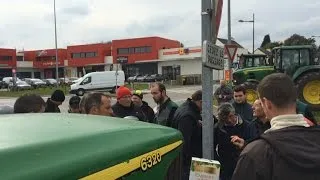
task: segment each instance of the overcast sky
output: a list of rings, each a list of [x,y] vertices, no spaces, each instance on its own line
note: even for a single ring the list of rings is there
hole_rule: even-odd
[[[200,14],[201,4],[201,0],[82,0],[56,0],[57,12],[58,46],[64,48],[68,45],[75,44],[92,43],[117,39],[147,36],[160,36],[181,41],[186,46],[197,46],[201,44],[201,18]],[[252,46],[252,23],[239,23],[238,19],[251,20],[253,11],[255,13],[256,19],[255,29],[256,33],[256,47],[261,44],[264,35],[270,34],[272,41],[279,40],[283,40],[294,33],[297,33],[309,37],[312,35],[320,35],[320,1],[315,0],[231,0],[231,11],[232,37],[242,45],[251,50]],[[1,0],[0,13],[0,47],[7,48],[13,48],[30,50],[33,49],[39,49],[54,48],[53,0]],[[222,18],[222,22],[219,33],[219,37],[223,38],[227,38],[227,0],[224,0],[224,6]]]

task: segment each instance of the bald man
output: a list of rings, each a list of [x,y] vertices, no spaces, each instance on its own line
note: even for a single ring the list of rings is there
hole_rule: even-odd
[[[217,100],[218,101],[218,105],[219,105],[226,102],[230,102],[232,100],[233,96],[233,92],[231,88],[226,85],[226,81],[224,80],[220,80],[220,87],[218,87],[214,94],[214,96]]]

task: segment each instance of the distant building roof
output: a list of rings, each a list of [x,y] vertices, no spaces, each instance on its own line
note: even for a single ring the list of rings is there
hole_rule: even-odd
[[[228,42],[228,40],[226,39],[220,38],[216,38],[223,44],[227,44]],[[244,47],[240,45],[240,44],[233,40],[231,40],[231,44],[233,44],[237,45],[238,48],[242,48]]]
[[[262,48],[258,48],[257,50],[259,50],[268,56],[272,55],[272,53],[271,52],[267,50]]]

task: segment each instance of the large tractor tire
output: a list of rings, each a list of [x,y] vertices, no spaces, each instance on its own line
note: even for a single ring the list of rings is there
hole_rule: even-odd
[[[320,109],[320,72],[311,72],[304,75],[298,80],[296,85],[298,92],[298,96],[299,100],[309,105],[311,109],[315,111],[319,111]]]
[[[256,99],[258,99],[258,95],[257,90],[258,83],[254,82],[246,82],[242,85],[245,87],[246,91],[246,97],[247,101],[249,104],[253,104]]]

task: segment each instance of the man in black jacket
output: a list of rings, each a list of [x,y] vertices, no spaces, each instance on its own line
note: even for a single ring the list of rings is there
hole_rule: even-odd
[[[46,107],[45,112],[52,113],[59,113],[61,112],[59,108],[59,106],[63,103],[65,99],[65,95],[63,91],[59,90],[55,90],[51,96],[51,98],[48,98],[48,99],[46,103]]]
[[[192,157],[197,157],[202,158],[202,129],[201,122],[202,100],[202,91],[200,90],[193,94],[191,99],[188,99],[176,110],[173,122],[173,127],[181,131],[183,135],[184,139],[183,152],[183,180],[188,180],[189,176],[191,161]]]
[[[135,105],[140,108],[146,117],[147,118],[147,122],[154,123],[155,115],[153,109],[149,106],[147,102],[143,101],[143,95],[141,91],[139,90],[135,90],[133,94],[131,99],[134,105]]]
[[[246,88],[240,85],[234,88],[234,101],[233,105],[237,114],[241,116],[242,118],[243,119],[250,122],[251,121],[253,120],[253,112],[252,107],[248,102],[247,104],[246,97]]]
[[[233,106],[229,103],[223,103],[218,108],[218,118],[219,122],[215,124],[214,131],[214,146],[215,154],[214,158],[221,163],[220,180],[230,180],[232,176],[234,170],[236,166],[237,161],[241,151],[238,147],[231,142],[231,139],[236,136],[245,140],[246,141],[252,139],[256,136],[256,131],[253,126],[250,125],[250,123],[240,117],[242,116],[237,115]]]
[[[140,121],[147,121],[147,120],[141,109],[133,104],[131,100],[132,94],[130,90],[126,87],[122,86],[118,88],[117,93],[117,103],[112,106],[112,109],[115,116],[123,118],[127,116],[133,116],[137,117]]]
[[[258,87],[258,91],[262,106],[267,117],[270,120],[271,128],[261,135],[259,139],[248,144],[242,152],[233,176],[233,180],[257,180],[280,180],[284,179],[288,180],[309,179],[320,180],[320,173],[319,169],[320,165],[320,138],[320,131],[319,127],[311,127],[301,114],[296,114],[296,107],[297,91],[294,83],[287,74],[279,73],[275,73],[265,77],[260,83]]]

